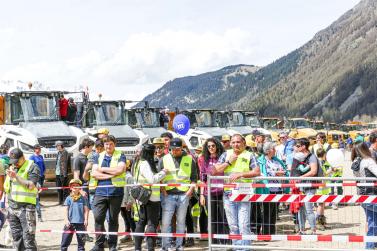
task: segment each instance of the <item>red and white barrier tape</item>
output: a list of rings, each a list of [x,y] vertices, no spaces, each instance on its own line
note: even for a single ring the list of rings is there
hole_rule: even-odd
[[[331,203],[329,202],[336,203],[377,203],[377,195],[312,195],[290,194],[232,194],[229,201],[240,202],[290,202],[288,203],[297,202],[301,202],[324,203]]]
[[[247,235],[225,234],[212,234],[212,238],[217,239],[242,240],[248,240],[271,241],[307,241],[330,242],[377,242],[377,236],[369,236],[347,235]],[[142,233],[120,232],[109,232],[87,231],[75,231],[53,230],[45,230],[41,229],[36,232],[45,233],[66,233],[93,234],[104,234],[109,235],[132,236],[155,237],[167,237],[190,238],[197,238],[206,239],[210,236],[208,234],[178,233]]]
[[[211,184],[211,188],[236,188],[240,187],[245,188],[249,187],[250,188],[301,188],[299,187],[308,188],[314,188],[337,187],[372,187],[377,186],[377,182],[371,183],[344,182],[342,183],[289,183],[285,184],[273,183],[264,184],[258,183],[242,183],[220,184]],[[167,187],[165,186],[176,187],[209,187],[205,184],[184,184],[174,183],[172,184],[128,184],[124,187],[129,187],[137,185]],[[69,185],[64,187],[42,187],[38,190],[51,190],[66,189],[70,189]],[[94,188],[107,187],[116,187],[113,185],[99,185]],[[88,188],[88,186],[81,186],[81,188]]]

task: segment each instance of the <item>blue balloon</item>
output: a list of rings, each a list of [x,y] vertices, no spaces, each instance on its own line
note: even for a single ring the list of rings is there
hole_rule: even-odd
[[[181,135],[186,135],[190,128],[190,122],[187,116],[186,116],[182,114],[178,114],[178,115],[174,117],[173,123],[173,127],[175,132]]]

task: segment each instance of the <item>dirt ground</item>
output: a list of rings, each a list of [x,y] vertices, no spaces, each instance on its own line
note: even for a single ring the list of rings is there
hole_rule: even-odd
[[[360,235],[364,235],[365,231],[365,215],[362,209],[359,205],[348,205],[346,206],[341,206],[338,210],[334,210],[330,207],[326,207],[325,214],[327,218],[328,228],[324,231],[318,231],[319,234],[326,234],[347,235],[351,234]],[[57,205],[57,200],[55,195],[46,195],[41,198],[42,207],[42,211],[44,222],[37,223],[37,229],[43,229],[62,230],[64,223],[64,207]],[[275,241],[271,242],[253,242],[256,246],[269,248],[274,247],[299,248],[320,248],[361,249],[365,245],[362,243],[347,243],[325,242],[314,242],[310,241],[304,242],[290,242]],[[37,241],[40,251],[60,250],[61,234],[57,233],[37,233]],[[290,215],[288,211],[284,211],[279,214],[280,219],[278,222],[278,234],[293,234],[294,226]],[[192,248],[187,248],[184,250],[203,250],[207,249],[207,241],[203,241],[196,240],[196,245]],[[133,250],[133,245],[130,241],[129,243],[119,245],[119,250]],[[355,187],[347,187],[344,194],[355,194]],[[91,213],[89,224],[89,230],[94,230],[94,221]],[[345,169],[345,177],[351,177],[352,175],[348,164]],[[72,244],[69,250],[77,250],[76,240],[74,236]],[[5,229],[0,234],[0,243],[4,243]],[[120,226],[119,231],[124,231],[124,224],[120,215]],[[93,242],[86,244],[86,250],[90,250],[93,245]]]

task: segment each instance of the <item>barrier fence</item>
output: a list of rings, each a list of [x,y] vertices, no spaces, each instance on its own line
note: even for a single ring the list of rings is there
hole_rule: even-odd
[[[312,177],[308,178],[274,177],[258,177],[253,179],[253,183],[244,183],[228,186],[227,181],[228,177],[211,176],[207,180],[208,218],[212,224],[208,224],[208,244],[209,250],[218,249],[233,249],[242,250],[246,249],[281,250],[362,250],[367,242],[376,242],[377,238],[373,236],[366,236],[366,229],[367,222],[364,210],[361,205],[377,204],[377,195],[357,195],[357,187],[374,187],[377,179],[371,178],[344,178]],[[229,214],[237,215],[231,208],[249,204],[250,210],[249,226],[243,226],[248,223],[245,219],[236,229],[229,221]],[[232,187],[230,195],[222,197],[213,196],[216,187]],[[239,238],[232,238],[233,245],[222,235],[217,235],[219,230],[227,232]],[[313,234],[307,221],[313,222],[313,215],[317,231]],[[238,216],[237,221],[241,223],[246,216]],[[213,207],[224,208],[223,212],[215,211]],[[263,188],[269,188],[268,194],[263,194]],[[225,225],[225,229],[217,229],[218,225]],[[239,242],[242,240],[250,240],[253,242]],[[304,209],[308,204],[309,210]],[[247,209],[240,209],[239,213]]]
[[[366,236],[366,219],[364,211],[361,205],[377,204],[377,195],[357,195],[356,188],[361,187],[377,187],[377,180],[373,178],[329,178],[325,177],[317,178],[269,177],[259,177],[253,178],[253,182],[247,183],[229,183],[229,177],[208,176],[207,184],[142,184],[149,186],[194,186],[207,188],[206,202],[208,210],[208,233],[145,233],[78,231],[78,233],[118,235],[124,236],[182,237],[208,239],[208,250],[233,248],[239,250],[247,249],[280,250],[364,250],[365,242],[377,242],[377,236]],[[230,231],[227,217],[230,217],[229,203],[233,203],[237,206],[247,204],[252,208],[248,214],[250,224],[244,227],[249,230],[246,234]],[[317,203],[317,207],[311,209],[313,213],[320,208],[325,208],[323,215],[327,218],[324,229],[317,229],[317,233],[311,233],[306,222],[306,228],[301,229],[304,221],[311,217],[305,209],[305,204],[313,205]],[[65,232],[76,233],[71,231],[44,229],[40,229],[36,232],[45,233],[61,233]],[[307,192],[312,190],[321,191],[326,189],[329,194],[314,194]],[[231,191],[227,201],[223,201],[223,190]],[[269,194],[258,194],[258,189],[266,189],[270,189]],[[70,187],[48,187],[40,190],[66,189]],[[234,245],[229,241],[253,241],[241,243],[242,246]],[[111,185],[96,187],[113,187]],[[128,184],[125,186],[133,186],[136,184]],[[298,232],[302,229],[306,234]],[[329,207],[330,202],[334,208]],[[217,189],[218,193],[213,193]]]

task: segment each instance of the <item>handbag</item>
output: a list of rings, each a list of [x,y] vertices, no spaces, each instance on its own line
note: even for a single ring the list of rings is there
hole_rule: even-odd
[[[352,162],[351,167],[352,170],[356,172],[358,172],[360,169],[360,165],[362,158],[360,157],[356,157],[356,159]]]
[[[130,194],[132,197],[134,199],[142,205],[143,205],[147,204],[151,196],[152,192],[152,190],[150,189],[148,189],[141,185],[135,185],[130,187]],[[138,183],[138,181],[140,173],[140,169],[139,168],[138,173],[136,180],[136,183]],[[138,164],[139,160],[138,160],[135,166]]]

